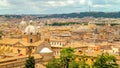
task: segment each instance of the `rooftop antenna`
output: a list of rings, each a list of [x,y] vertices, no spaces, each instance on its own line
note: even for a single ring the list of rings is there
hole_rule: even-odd
[[[89,16],[88,17],[90,20],[89,22],[91,22],[91,18],[90,14],[91,10],[91,8],[92,2],[89,0],[88,1],[88,10]]]
[[[89,20],[89,24],[91,22],[91,18],[90,14],[91,10],[91,6],[92,4],[90,0],[88,0],[88,11],[89,15],[88,16]]]
[[[88,11],[90,14],[91,10],[91,6],[92,4],[90,0],[88,2]]]
[[[88,12],[90,13],[91,11],[91,7],[88,3],[88,10],[89,8]]]

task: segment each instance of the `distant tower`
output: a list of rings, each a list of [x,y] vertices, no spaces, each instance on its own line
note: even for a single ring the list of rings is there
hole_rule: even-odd
[[[88,0],[88,10],[89,14],[88,19],[89,17],[89,22],[91,22],[91,14],[90,16],[91,12],[91,6],[92,4],[90,0]]]
[[[88,10],[89,14],[91,11],[91,5],[92,5],[90,1],[90,0],[88,2],[88,8],[89,12]]]
[[[89,12],[88,10],[89,14],[91,12],[91,8],[89,4],[88,6]]]

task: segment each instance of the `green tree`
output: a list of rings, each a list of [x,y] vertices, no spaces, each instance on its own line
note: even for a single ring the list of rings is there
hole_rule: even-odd
[[[73,53],[75,52],[73,48],[65,48],[61,50],[60,58],[58,59],[54,59],[51,61],[47,63],[46,68],[90,68],[90,66],[89,65],[85,63],[87,59],[86,55],[80,56],[80,60],[81,59],[79,62],[75,61],[75,57],[76,58],[78,57]]]
[[[90,68],[90,65],[86,64],[84,61],[80,61],[79,64],[79,68]]]
[[[73,60],[73,62],[72,60],[69,64],[69,68],[79,68],[79,66],[78,62],[77,62]]]
[[[82,55],[78,57],[79,59],[79,63],[78,61],[79,65],[79,68],[90,68],[90,64],[89,66],[86,62],[88,59],[86,55]]]
[[[98,56],[96,60],[93,64],[93,68],[118,68],[118,64],[116,64],[116,58],[114,56],[110,55],[107,53],[103,53],[103,54]]]
[[[46,68],[61,68],[61,66],[60,59],[53,59],[53,60],[49,62],[46,64]]]
[[[29,56],[27,60],[26,59],[25,68],[35,68],[35,60],[33,56]]]
[[[60,57],[61,61],[62,65],[63,63],[63,68],[69,68],[69,62],[73,60],[75,60],[75,56],[74,52],[75,52],[73,48],[65,48],[63,49],[62,49]]]
[[[46,67],[49,68],[69,68],[69,63],[73,63],[70,61],[73,61],[75,59],[74,50],[73,48],[65,48],[61,50],[60,58],[59,59],[55,59],[47,63]],[[71,67],[71,64],[70,65]]]

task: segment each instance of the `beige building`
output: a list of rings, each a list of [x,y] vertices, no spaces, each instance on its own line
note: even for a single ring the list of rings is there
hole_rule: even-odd
[[[17,32],[19,33],[14,34],[15,32],[13,29],[12,32],[13,34],[6,38],[7,37],[1,37],[0,42],[0,60],[3,59],[5,59],[0,62],[1,63],[5,65],[4,66],[7,66],[8,63],[4,64],[5,63],[3,62],[7,62],[7,58],[13,58],[9,60],[15,59],[17,59],[13,57],[19,57],[23,58],[25,56],[27,58],[26,56],[31,55],[40,55],[36,58],[39,58],[39,62],[47,61],[53,58],[54,57],[58,58],[60,56],[60,52],[63,48],[67,48],[70,47],[75,49],[77,54],[78,53],[85,54],[91,56],[93,55],[97,56],[97,55],[102,53],[102,51],[101,50],[106,48],[106,50],[110,47],[108,43],[105,46],[105,42],[103,46],[102,43],[104,42],[99,42],[98,38],[99,39],[104,41],[104,38],[101,37],[106,37],[105,31],[102,30],[104,29],[100,29],[95,25],[91,23],[90,23],[87,25],[75,25],[74,27],[70,26],[69,27],[63,26],[57,27],[59,26],[45,26],[43,27],[35,25],[37,23],[33,23],[33,21],[28,22],[24,21],[21,21],[20,26]],[[94,34],[96,28],[97,30],[98,28],[98,34]],[[115,46],[113,49],[116,52],[118,52],[118,48],[117,50]],[[106,29],[108,29],[107,26]],[[108,32],[110,30],[109,28]],[[98,39],[98,42],[95,41],[97,41]],[[24,61],[25,63],[25,58]],[[4,67],[6,68],[8,67]]]
[[[0,55],[3,56],[3,55],[8,56],[9,54],[10,57],[14,57],[16,55],[22,55],[37,54],[38,53],[39,55],[39,53],[42,49],[43,48],[45,47],[51,50],[52,52],[51,47],[49,43],[49,39],[44,39],[46,38],[42,39],[41,38],[41,34],[35,26],[33,26],[30,22],[29,25],[26,27],[24,25],[23,29],[25,27],[25,29],[21,31],[21,35],[20,38],[17,39],[13,38],[2,38],[0,41]],[[20,22],[22,23],[22,27],[25,22]]]

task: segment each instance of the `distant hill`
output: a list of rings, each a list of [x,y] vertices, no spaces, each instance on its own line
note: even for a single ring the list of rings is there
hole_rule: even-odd
[[[111,18],[120,18],[120,12],[82,12],[78,13],[74,13],[64,14],[59,14],[47,15],[42,18],[70,18],[68,17],[73,18],[81,18],[90,16],[93,17],[98,18],[98,17]]]
[[[7,18],[21,18],[27,16],[31,16],[35,19],[40,18],[78,18],[89,17],[93,17],[97,18],[101,17],[108,18],[120,18],[120,12],[82,12],[78,13],[74,13],[62,14],[32,14],[26,15],[28,14],[18,15],[0,15],[1,16],[3,16]]]

